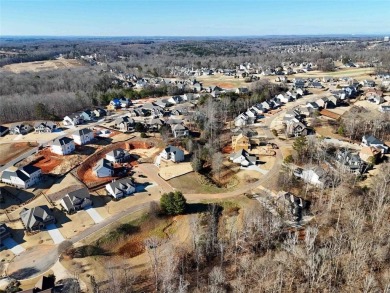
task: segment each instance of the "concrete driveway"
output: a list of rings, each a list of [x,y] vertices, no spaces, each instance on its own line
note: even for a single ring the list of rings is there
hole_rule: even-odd
[[[105,219],[97,212],[96,208],[95,210],[92,206],[91,206],[84,208],[84,209],[90,216],[96,224],[101,222]]]
[[[54,243],[54,244],[58,244],[64,241],[65,239],[59,230],[56,226],[55,224],[49,224],[46,228],[46,229],[51,237]]]
[[[25,251],[25,249],[13,239],[10,237],[2,241],[2,243],[6,248],[10,250],[16,255],[18,255]]]

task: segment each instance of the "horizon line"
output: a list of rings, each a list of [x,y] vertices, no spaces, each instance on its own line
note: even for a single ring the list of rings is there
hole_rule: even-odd
[[[322,34],[270,34],[248,35],[111,35],[113,36],[105,35],[38,35],[32,35],[27,34],[23,35],[22,34],[18,35],[8,34],[10,35],[0,35],[0,38],[19,37],[52,37],[59,38],[63,37],[96,38],[242,38],[249,37],[247,38],[260,37],[279,37],[277,36],[286,37],[304,36],[307,37],[342,36],[357,37],[370,37],[368,36],[376,37],[381,36],[385,37],[390,35],[390,33],[324,33]]]

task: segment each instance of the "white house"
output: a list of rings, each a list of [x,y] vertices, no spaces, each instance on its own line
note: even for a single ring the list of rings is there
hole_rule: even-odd
[[[92,169],[93,174],[97,177],[101,178],[102,177],[110,177],[114,175],[114,172],[113,163],[103,158],[104,159],[100,159],[96,165]]]
[[[72,153],[75,149],[75,144],[73,139],[66,137],[61,137],[63,138],[58,138],[54,140],[53,144],[51,146],[51,151],[56,154],[62,155],[66,155]]]
[[[116,163],[128,161],[130,158],[130,153],[125,150],[121,148],[117,148],[119,149],[115,149],[110,152],[106,154],[106,159],[111,162]]]
[[[298,168],[299,169],[294,170],[294,175],[301,178],[306,182],[313,185],[320,187],[325,187],[329,181],[329,177],[327,172],[323,169],[319,167],[315,167],[315,168],[306,169],[302,169]]]
[[[184,160],[184,152],[180,149],[174,146],[167,146],[160,154],[161,158],[165,159],[166,160],[170,160],[174,162],[180,162]]]
[[[1,181],[24,189],[28,188],[39,182],[41,179],[41,169],[32,165],[28,165],[23,167],[18,168],[14,167],[11,167],[3,171],[1,177]]]
[[[74,113],[64,117],[63,122],[64,125],[69,126],[76,126],[83,123],[84,121],[82,117],[79,113]]]
[[[119,180],[115,180],[110,183],[108,183],[105,187],[107,191],[113,198],[118,199],[126,196],[135,193],[136,189],[134,184],[131,178],[124,178]]]
[[[88,128],[83,128],[85,129],[82,129],[75,131],[72,135],[73,138],[75,143],[79,144],[77,145],[82,145],[86,144],[92,140],[94,139],[94,134],[92,130]]]
[[[172,132],[175,138],[184,137],[185,137],[189,135],[189,133],[188,129],[184,126],[180,124],[172,124],[171,127]]]
[[[363,146],[374,147],[378,149],[383,153],[387,153],[388,151],[388,146],[386,145],[380,140],[371,135],[366,135],[362,137],[362,144]]]
[[[236,163],[239,164],[244,167],[247,167],[251,165],[256,165],[257,157],[254,155],[249,154],[246,150],[242,149],[235,153],[234,153],[230,156],[230,160],[234,162],[232,163]]]

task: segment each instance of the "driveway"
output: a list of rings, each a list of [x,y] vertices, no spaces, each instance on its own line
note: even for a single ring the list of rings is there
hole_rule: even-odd
[[[255,165],[251,165],[247,167],[242,167],[239,169],[244,170],[249,170],[256,171],[264,175],[268,173],[268,170],[264,170]]]
[[[101,222],[105,219],[97,212],[96,208],[95,210],[92,206],[89,206],[84,209],[90,216],[96,224]]]
[[[54,244],[58,244],[64,241],[65,239],[59,230],[56,226],[55,224],[49,224],[46,228],[46,229],[50,235],[54,243]]]
[[[138,165],[138,169],[152,181],[156,183],[159,187],[162,192],[170,192],[174,190],[170,184],[168,183],[158,175],[159,169],[153,164],[147,163],[142,164]]]
[[[2,244],[8,249],[12,251],[15,255],[18,255],[25,251],[25,249],[13,239],[11,237],[4,239]]]

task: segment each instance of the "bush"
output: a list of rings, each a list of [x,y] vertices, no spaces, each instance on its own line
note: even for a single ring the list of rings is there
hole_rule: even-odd
[[[295,162],[294,161],[293,157],[291,154],[285,157],[287,158],[284,159],[284,163],[288,163],[287,164]]]
[[[141,132],[140,137],[143,138],[147,138],[147,136],[145,132]]]
[[[163,194],[160,200],[160,206],[163,212],[167,215],[175,215],[182,214],[185,212],[187,205],[186,199],[180,191],[174,191],[176,192],[171,192]]]
[[[277,131],[274,129],[272,129],[272,131],[273,135],[277,137],[278,135]]]

